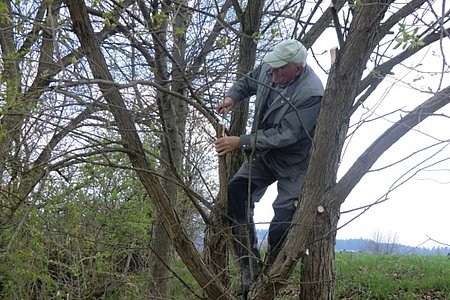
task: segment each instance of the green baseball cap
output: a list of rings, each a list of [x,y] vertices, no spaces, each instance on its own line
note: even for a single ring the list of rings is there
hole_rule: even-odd
[[[274,47],[272,51],[266,54],[263,59],[264,62],[269,64],[273,68],[278,68],[283,66],[289,63],[301,63],[306,64],[307,52],[306,48],[303,44],[296,40],[289,39],[282,41]]]

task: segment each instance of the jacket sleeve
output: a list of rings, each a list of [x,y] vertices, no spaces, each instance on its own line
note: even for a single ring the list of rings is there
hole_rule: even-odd
[[[243,150],[248,151],[254,148],[259,151],[281,148],[291,145],[303,139],[308,139],[312,138],[313,133],[320,110],[321,96],[313,96],[304,101],[296,106],[291,103],[289,108],[279,123],[269,127],[268,129],[257,129],[254,133],[241,135],[240,140],[241,146]]]
[[[256,68],[245,75],[235,82],[231,88],[228,91],[226,95],[230,97],[234,100],[234,104],[236,105],[240,103],[245,99],[256,94],[258,86],[258,81],[259,75],[261,71],[261,65]]]

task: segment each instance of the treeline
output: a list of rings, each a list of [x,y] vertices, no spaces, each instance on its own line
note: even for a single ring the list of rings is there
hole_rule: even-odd
[[[372,253],[389,254],[412,255],[432,255],[443,256],[450,255],[450,247],[437,246],[429,247],[403,245],[395,241],[391,242],[380,242],[370,239],[364,239],[360,238],[358,239],[351,239],[337,240],[335,247],[336,252],[359,252]],[[267,246],[268,229],[257,229],[257,234],[259,246],[261,251],[265,251]]]
[[[369,239],[347,239],[345,240],[337,240],[335,247],[336,251],[364,252],[373,253],[383,253],[394,254],[409,255],[413,254],[420,255],[446,255],[450,254],[450,247],[439,247],[434,246],[430,248],[426,247],[416,247],[412,246],[404,245],[397,243],[392,244],[386,243],[377,243],[379,247],[374,247],[374,241]],[[380,251],[373,251],[373,249],[380,249]],[[384,251],[381,249],[388,249],[391,251]]]

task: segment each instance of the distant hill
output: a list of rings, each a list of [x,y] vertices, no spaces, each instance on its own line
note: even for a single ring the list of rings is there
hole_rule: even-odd
[[[376,243],[368,239],[353,239],[337,240],[335,247],[336,252],[345,252],[343,251],[353,252],[382,253],[408,255],[450,255],[450,247],[434,247],[430,248],[420,247],[415,247],[398,244],[390,244]],[[261,250],[266,250],[267,240],[268,229],[257,229],[258,242],[260,246]]]
[[[390,254],[413,255],[411,254],[422,255],[448,255],[450,252],[450,247],[434,247],[430,248],[420,247],[415,247],[399,244],[388,244],[380,243],[373,245],[376,243],[368,239],[347,239],[345,240],[337,240],[335,247],[336,251],[364,252],[388,253]],[[374,251],[375,248],[379,251]],[[383,249],[388,249],[387,251]]]

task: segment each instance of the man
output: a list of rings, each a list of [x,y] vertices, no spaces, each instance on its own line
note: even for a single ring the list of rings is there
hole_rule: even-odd
[[[237,81],[216,108],[219,113],[225,114],[245,99],[256,94],[255,107],[255,116],[251,133],[238,136],[226,136],[215,141],[215,149],[220,156],[242,147],[248,158],[228,184],[228,215],[233,220],[232,231],[235,241],[235,249],[241,266],[241,283],[236,293],[241,294],[247,293],[250,282],[259,274],[261,267],[253,218],[254,203],[260,199],[269,185],[277,181],[278,194],[273,203],[274,216],[269,227],[267,263],[271,264],[276,257],[287,233],[298,201],[306,170],[313,136],[323,94],[323,86],[320,80],[310,67],[306,64],[307,50],[301,43],[295,40],[284,40],[274,47],[273,51],[266,54],[262,64]]]

